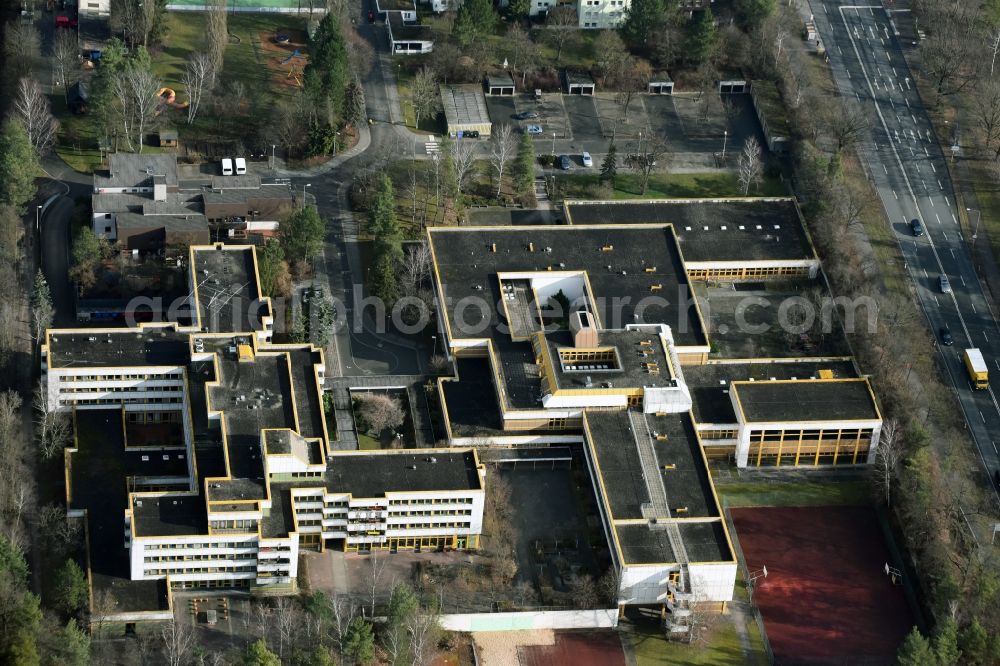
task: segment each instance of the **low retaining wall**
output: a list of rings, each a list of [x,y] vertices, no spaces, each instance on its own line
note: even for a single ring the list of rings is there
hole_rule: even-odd
[[[464,632],[487,631],[500,631],[557,629],[616,628],[618,623],[618,609],[598,609],[592,610],[540,611],[460,614],[441,615],[440,624],[447,630]]]

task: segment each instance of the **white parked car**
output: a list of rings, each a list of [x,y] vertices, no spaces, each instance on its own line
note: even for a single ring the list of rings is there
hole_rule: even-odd
[[[233,175],[233,162],[231,158],[223,158],[222,161],[222,175],[227,176]]]
[[[584,167],[593,167],[593,161],[591,155],[587,152],[583,152],[582,157],[582,163]]]
[[[236,175],[243,175],[247,173],[246,161],[245,158],[237,157],[235,160],[235,169]]]

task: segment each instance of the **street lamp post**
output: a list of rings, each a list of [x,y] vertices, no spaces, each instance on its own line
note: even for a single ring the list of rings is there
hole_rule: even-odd
[[[727,144],[728,134],[728,130],[724,130],[724,141],[722,153],[722,159],[723,163],[725,161],[725,157]]]
[[[550,153],[550,154],[554,156],[555,154],[555,145],[556,135],[554,131],[552,133],[552,147]]]
[[[302,191],[303,194],[302,199],[302,204],[303,210],[306,206],[305,192],[306,188],[311,187],[311,183],[305,183],[307,184],[303,184]]]
[[[42,209],[42,205],[37,205],[36,210],[36,231],[37,233],[40,229],[40,213]]]
[[[978,229],[979,223],[981,219],[981,211],[977,209],[973,209],[966,207],[967,212],[976,212],[977,214],[976,222],[973,230],[972,239],[975,243],[978,233]]]
[[[274,168],[275,156],[275,149],[276,145],[272,143],[272,152],[271,157],[270,168],[272,169]]]

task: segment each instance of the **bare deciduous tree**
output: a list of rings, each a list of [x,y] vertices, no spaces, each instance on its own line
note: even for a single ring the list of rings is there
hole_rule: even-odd
[[[41,39],[39,32],[33,25],[11,20],[6,23],[3,35],[3,50],[8,71],[14,81],[29,75],[33,69],[40,55]]]
[[[872,468],[873,481],[877,490],[887,506],[891,506],[892,496],[892,491],[898,470],[903,457],[903,450],[901,432],[896,419],[887,419],[882,426],[881,433]]]
[[[496,174],[497,182],[497,191],[496,196],[499,200],[502,189],[504,171],[508,163],[513,157],[516,151],[516,141],[514,140],[512,127],[508,124],[502,124],[493,131],[490,144],[491,149],[490,162]]]
[[[380,557],[378,549],[373,547],[370,552],[369,557],[369,565],[371,589],[371,617],[375,617],[376,602],[379,585],[387,563]]]
[[[863,138],[869,127],[867,115],[856,101],[845,102],[844,108],[831,108],[828,120],[829,131],[836,144],[835,152],[840,153],[853,149]]]
[[[364,422],[369,432],[377,435],[388,429],[395,429],[405,421],[405,414],[400,400],[385,393],[378,393],[366,392],[358,395],[357,400],[358,405],[357,410],[358,415]]]
[[[555,64],[559,66],[563,50],[580,38],[580,32],[576,9],[568,5],[558,5],[550,10],[545,22],[545,34],[547,39],[557,51]]]
[[[756,186],[761,181],[763,173],[762,152],[760,147],[755,137],[751,136],[746,141],[738,161],[738,180],[744,196],[748,195],[751,186]]]
[[[425,286],[430,274],[431,258],[429,247],[427,243],[420,243],[408,247],[403,259],[401,267],[400,283],[405,295],[416,295]]]
[[[653,135],[644,147],[644,152],[637,155],[634,162],[639,170],[642,177],[641,193],[645,194],[648,188],[648,185],[652,172],[658,168],[662,170],[666,169],[665,165],[661,167],[660,162],[665,162],[668,151],[668,146],[665,140],[661,137],[657,135]]]
[[[143,149],[144,132],[155,117],[159,102],[156,94],[160,88],[160,82],[152,70],[144,67],[134,66],[125,69],[125,74],[133,117],[133,122],[139,154]]]
[[[422,612],[416,612],[411,614],[406,624],[406,628],[410,638],[410,650],[412,657],[412,666],[423,666],[433,662],[437,652],[437,640],[440,628],[437,614],[426,609]]]
[[[569,589],[573,605],[579,609],[591,609],[597,606],[599,599],[596,585],[591,575],[585,574],[574,575],[570,578],[569,585]]]
[[[458,139],[451,144],[452,157],[459,193],[463,192],[469,177],[473,174],[475,159],[475,141]]]
[[[436,73],[431,69],[425,66],[418,71],[411,84],[411,92],[410,101],[414,109],[415,121],[418,126],[423,119],[431,117],[437,112],[440,102]]]
[[[278,658],[283,658],[284,650],[286,646],[294,645],[296,635],[301,624],[302,614],[296,601],[288,597],[278,597],[275,601],[274,609],[275,621],[277,626],[279,639],[278,648]]]
[[[77,74],[78,70],[77,65],[79,58],[79,48],[76,34],[69,30],[58,30],[53,39],[51,49],[51,54],[55,78],[62,87],[65,99],[67,98],[69,87],[78,80]]]
[[[354,618],[357,614],[358,608],[346,595],[334,595],[331,600],[332,621],[333,637],[337,644],[340,657],[343,659],[344,653],[344,641],[349,627]]]
[[[182,666],[187,663],[188,657],[193,644],[194,636],[190,626],[174,620],[162,627],[161,638],[163,645],[163,655],[168,666]]]
[[[207,0],[206,26],[205,31],[205,51],[212,65],[212,76],[209,81],[209,89],[214,88],[217,74],[221,71],[223,63],[225,51],[229,41],[226,8],[226,0]]]
[[[191,55],[186,64],[185,72],[182,79],[189,100],[187,119],[188,124],[192,124],[197,116],[203,96],[208,92],[215,75],[211,58],[206,52],[196,52]]]
[[[993,160],[1000,160],[1000,80],[990,78],[980,82],[972,96],[970,112],[980,133],[981,145],[988,151],[994,151]]]
[[[21,122],[28,134],[29,139],[38,154],[44,154],[53,143],[58,129],[58,123],[52,113],[48,99],[37,82],[33,78],[24,77],[19,80],[13,106],[13,113]]]
[[[34,393],[33,404],[35,415],[35,422],[36,434],[41,455],[45,459],[49,459],[61,452],[70,441],[72,434],[72,426],[68,413],[50,409],[48,400],[43,390],[43,386],[39,384]]]
[[[624,63],[623,69],[619,74],[617,80],[617,87],[619,92],[615,99],[622,108],[622,119],[627,121],[628,113],[631,103],[636,95],[646,91],[652,72],[648,63],[635,58],[628,58]]]

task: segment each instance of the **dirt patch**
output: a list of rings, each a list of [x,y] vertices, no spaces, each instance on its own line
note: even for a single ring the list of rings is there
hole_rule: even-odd
[[[307,49],[307,36],[305,32],[300,30],[288,30],[286,31],[262,31],[258,33],[258,37],[272,85],[279,87],[298,88],[302,87],[302,78],[305,67],[308,62]]]
[[[555,642],[555,632],[551,630],[533,630],[525,631],[478,632],[472,635],[477,648],[479,661],[484,666],[520,666],[519,652],[521,648],[533,646],[553,646]]]

